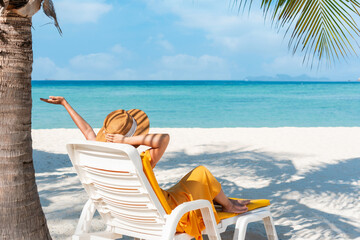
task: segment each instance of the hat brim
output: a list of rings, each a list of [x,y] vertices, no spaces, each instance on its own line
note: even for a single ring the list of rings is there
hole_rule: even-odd
[[[137,127],[135,132],[133,136],[142,135],[144,135],[148,133],[150,128],[150,124],[148,116],[147,117],[146,113],[139,109],[133,109],[126,111],[129,115],[131,115],[136,122],[137,123]],[[105,135],[104,130],[105,132],[105,126],[103,126],[99,131],[97,135],[96,136],[96,141],[99,141],[106,142]]]
[[[132,109],[127,111],[127,113],[133,117],[137,124],[137,128],[133,136],[142,135],[144,135],[148,133],[149,132],[150,124],[148,116],[147,117],[146,113],[139,109]]]

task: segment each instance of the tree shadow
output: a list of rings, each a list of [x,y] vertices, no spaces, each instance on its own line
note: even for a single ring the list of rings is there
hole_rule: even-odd
[[[276,222],[276,226],[280,240],[293,238],[306,239],[313,238],[324,239],[328,236],[332,239],[352,239],[360,237],[360,230],[352,224],[353,220],[341,215],[337,214],[330,210],[326,212],[321,211],[316,208],[326,209],[331,206],[336,210],[352,211],[353,204],[359,204],[359,188],[356,184],[359,180],[360,158],[343,160],[334,164],[325,164],[301,175],[297,175],[297,171],[291,160],[286,158],[287,154],[277,154],[262,152],[260,150],[250,151],[240,149],[230,151],[214,153],[205,153],[198,155],[189,155],[182,151],[170,154],[156,165],[162,173],[191,162],[191,167],[203,165],[209,168],[222,185],[224,192],[234,197],[253,199],[270,199],[272,203],[272,212]],[[261,228],[261,224],[253,230],[260,231],[262,236],[266,238],[265,230]],[[159,183],[166,189],[178,181],[173,181],[169,183]],[[343,200],[349,200],[349,206],[344,205]],[[296,222],[296,229],[290,224]],[[334,203],[337,197],[342,199]],[[234,179],[228,176],[239,176]],[[241,184],[244,179],[245,183]],[[313,206],[313,202],[317,203]]]
[[[340,215],[330,209],[349,211],[359,203],[359,187],[357,183],[359,180],[360,158],[343,160],[333,164],[325,164],[306,173],[299,175],[291,160],[291,155],[270,153],[259,150],[249,151],[243,148],[229,151],[208,152],[191,155],[184,151],[172,152],[167,153],[154,169],[161,186],[165,189],[175,184],[184,175],[195,167],[201,165],[207,166],[222,185],[224,192],[234,197],[254,199],[264,198],[272,200],[272,212],[278,233],[279,239],[354,239],[360,237],[360,231],[353,223],[354,219],[348,218],[349,214]],[[67,154],[57,154],[34,150],[34,162],[40,197],[48,222],[56,224],[60,221],[71,222],[72,226],[60,233],[53,233],[54,239],[63,239],[73,234],[77,222],[87,197],[74,171],[68,168],[72,166]],[[253,223],[249,225],[247,239],[267,239],[263,225],[259,223]],[[97,217],[95,229],[100,229],[103,227]],[[227,232],[223,239],[232,239]],[[213,145],[213,149],[220,149],[221,146]],[[208,145],[198,146],[209,150]],[[320,211],[319,207],[328,211]],[[344,206],[343,202],[350,202]],[[64,199],[60,205],[60,199]]]
[[[63,154],[51,153],[37,150],[33,150],[33,156],[36,175],[36,180],[41,203],[48,223],[48,225],[52,238],[61,240],[66,239],[70,239],[76,228],[82,209],[88,198],[88,197],[79,180],[76,173],[72,168],[71,162],[67,154]],[[98,231],[104,229],[104,225],[97,213],[96,213],[92,226],[94,231]]]
[[[72,167],[72,165],[67,154],[59,154],[42,151],[34,149],[33,151],[33,155],[35,172],[37,173],[54,172],[59,169],[65,168]]]

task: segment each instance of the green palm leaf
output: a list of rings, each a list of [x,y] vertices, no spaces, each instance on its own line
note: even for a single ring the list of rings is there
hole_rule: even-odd
[[[286,35],[292,30],[290,37],[289,46],[294,54],[300,49],[304,54],[304,61],[313,63],[317,59],[320,63],[322,59],[326,59],[328,64],[340,59],[340,57],[345,59],[349,56],[353,55],[357,55],[356,50],[360,47],[357,41],[360,36],[360,30],[354,18],[359,16],[360,3],[356,0],[261,0],[261,8],[263,9],[265,16],[269,16],[279,29],[287,26]],[[251,7],[253,0],[235,0],[240,9],[247,6]]]

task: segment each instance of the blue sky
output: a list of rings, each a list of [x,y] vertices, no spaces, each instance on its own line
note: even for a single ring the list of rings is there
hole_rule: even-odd
[[[305,74],[314,78],[326,78],[337,81],[357,80],[360,76],[359,58],[354,57],[336,64],[333,68],[312,69],[302,64],[302,53],[292,55],[288,50],[288,39],[271,26],[270,21],[265,21],[260,10],[255,5],[250,14],[238,14],[237,9],[231,7],[232,0],[145,0],[132,1],[126,0],[115,1],[97,0],[53,0],[63,33],[61,37],[49,19],[40,10],[33,18],[33,38],[34,60],[32,79],[37,80],[51,79],[58,80],[211,80],[242,80],[248,77],[267,76],[273,77],[280,73],[295,76]]]

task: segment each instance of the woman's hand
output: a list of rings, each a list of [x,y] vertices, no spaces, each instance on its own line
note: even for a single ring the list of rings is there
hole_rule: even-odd
[[[107,134],[109,133],[105,134],[105,138],[107,142],[120,143],[125,143],[127,138],[123,135],[119,134]]]
[[[58,96],[49,96],[49,99],[40,98],[40,100],[44,101],[45,102],[53,104],[57,104],[64,105],[66,101],[64,97]]]
[[[96,135],[94,131],[90,125],[77,113],[65,99],[64,97],[58,96],[49,96],[49,99],[40,98],[41,101],[52,104],[60,105],[64,106],[67,111],[72,119],[76,125],[84,135],[87,140],[90,140],[95,141],[96,139]]]

